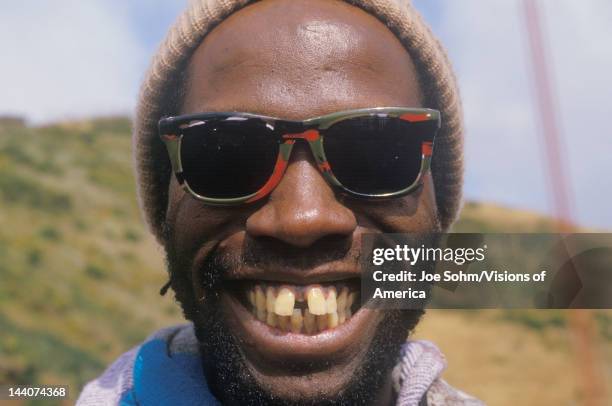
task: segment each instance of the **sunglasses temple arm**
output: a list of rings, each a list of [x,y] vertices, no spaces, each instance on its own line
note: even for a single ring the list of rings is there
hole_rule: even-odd
[[[422,153],[423,161],[421,171],[422,175],[423,174],[430,170],[431,164],[431,160],[433,152],[433,142],[428,141],[424,141],[422,145]]]
[[[180,160],[180,137],[173,135],[162,135],[162,140],[166,146],[171,165],[173,171],[180,183],[182,183],[182,166]]]

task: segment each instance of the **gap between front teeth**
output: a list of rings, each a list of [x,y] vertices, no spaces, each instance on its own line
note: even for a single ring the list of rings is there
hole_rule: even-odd
[[[286,286],[264,286],[257,284],[248,291],[247,295],[254,315],[258,320],[283,331],[297,333],[314,334],[325,330],[334,328],[348,320],[351,316],[351,310],[356,298],[356,292],[350,292],[347,287],[339,288],[339,293],[335,286],[323,287],[317,285],[309,286],[305,288],[296,289]],[[307,306],[296,306],[298,302]]]

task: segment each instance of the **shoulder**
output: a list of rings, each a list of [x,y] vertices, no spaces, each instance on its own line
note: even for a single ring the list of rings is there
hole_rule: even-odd
[[[484,403],[469,395],[451,386],[441,377],[447,366],[446,358],[434,343],[424,340],[408,340],[402,347],[399,360],[393,371],[394,386],[397,394],[397,405],[442,406],[482,406]]]
[[[156,332],[149,337],[140,345],[123,354],[108,367],[100,376],[86,384],[79,396],[77,403],[78,406],[101,405],[118,405],[125,396],[130,393],[134,385],[134,376],[133,372],[137,357],[143,347],[149,343],[157,342],[161,341],[166,342],[176,341],[183,346],[189,346],[192,340],[190,339],[193,335],[193,327],[189,324],[184,324],[163,329]],[[182,339],[176,340],[171,340],[175,337]]]
[[[442,379],[437,379],[432,384],[428,390],[426,396],[427,403],[424,403],[428,406],[484,406],[485,403],[453,387]]]
[[[136,347],[122,355],[105,370],[102,375],[88,383],[83,389],[77,401],[77,406],[102,405],[118,405],[123,394],[129,391],[133,385],[132,371],[136,355],[140,347]]]

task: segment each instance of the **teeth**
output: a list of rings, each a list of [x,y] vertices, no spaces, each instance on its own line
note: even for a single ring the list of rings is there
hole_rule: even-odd
[[[303,320],[302,311],[301,309],[294,309],[291,318],[291,331],[295,333],[300,333],[302,329]]]
[[[271,312],[267,312],[266,322],[269,326],[274,327],[276,327],[277,323],[277,316],[275,313]]]
[[[273,287],[269,286],[266,290],[266,309],[267,313],[274,312],[275,306],[275,290]]]
[[[328,291],[328,295],[326,301],[326,312],[329,314],[336,312],[337,312],[337,304],[336,291],[335,287],[331,287]]]
[[[308,288],[307,295],[308,307],[310,312],[315,315],[323,315],[327,313],[326,308],[326,301],[323,294],[323,290],[318,287]]]
[[[340,293],[337,299],[337,310],[340,324],[345,322],[346,320],[346,305],[348,297],[348,290],[345,286],[344,288],[342,288]]]
[[[293,292],[289,289],[284,287],[285,288],[281,288],[274,304],[274,311],[277,315],[282,316],[291,316],[293,313],[295,301],[295,296]]]
[[[328,325],[328,318],[327,314],[323,314],[325,315],[317,315],[316,318],[316,322],[318,330],[319,331],[323,331],[327,329]]]
[[[255,288],[255,295],[256,309],[257,317],[260,321],[264,321],[266,318],[266,301],[265,296],[261,287],[257,286]]]
[[[308,334],[313,334],[316,330],[316,324],[315,317],[307,308],[304,313],[304,320],[303,320],[305,332]]]
[[[306,287],[298,286],[278,286],[267,284],[261,285],[257,284],[247,292],[247,298],[254,316],[271,327],[281,331],[306,334],[316,334],[322,331],[335,328],[349,320],[352,314],[351,308],[357,299],[357,293],[349,291],[347,287],[326,286],[314,285]]]
[[[339,317],[337,312],[331,312],[333,313],[328,313],[327,318],[328,316],[328,328],[334,328],[338,326],[339,324]]]
[[[249,290],[248,295],[248,299],[251,306],[252,313],[256,316],[257,312],[255,295],[255,291],[253,290]]]
[[[347,313],[351,309],[353,305],[356,298],[356,294],[353,292],[348,295],[347,304],[346,303],[347,309]]]
[[[284,331],[290,331],[291,327],[291,317],[287,316],[278,316],[278,320],[279,328]]]

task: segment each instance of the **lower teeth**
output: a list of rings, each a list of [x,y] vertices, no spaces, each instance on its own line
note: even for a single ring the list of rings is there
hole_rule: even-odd
[[[325,287],[318,285],[313,285],[305,287],[276,286],[256,284],[248,290],[247,295],[252,312],[258,320],[282,331],[305,334],[313,334],[337,327],[349,320],[352,314],[352,308],[356,301],[357,293],[351,291],[345,286],[336,288],[335,286]]]

